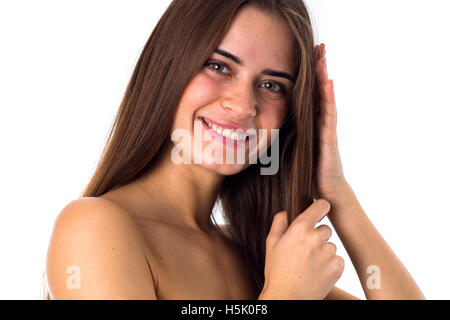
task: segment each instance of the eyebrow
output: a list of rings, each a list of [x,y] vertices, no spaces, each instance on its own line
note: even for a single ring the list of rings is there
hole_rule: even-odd
[[[282,71],[270,69],[264,69],[261,74],[268,75],[278,77],[285,78],[289,80],[293,83],[295,83],[294,77],[288,73]],[[217,48],[213,50],[216,53],[234,61],[235,63],[239,65],[244,66],[244,62],[239,58],[231,53],[227,51],[222,49]]]

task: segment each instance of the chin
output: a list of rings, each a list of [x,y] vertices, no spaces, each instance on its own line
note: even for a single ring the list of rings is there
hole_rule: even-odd
[[[225,176],[229,176],[237,174],[243,171],[249,167],[249,164],[204,164],[206,163],[200,165],[206,169],[217,173],[218,174]]]

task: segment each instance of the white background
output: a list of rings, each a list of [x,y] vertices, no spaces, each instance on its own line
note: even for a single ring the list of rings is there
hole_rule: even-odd
[[[1,146],[0,257],[0,299],[38,299],[47,247],[54,219],[66,204],[79,196],[93,171],[137,59],[152,30],[170,1],[0,1],[0,142]],[[412,275],[428,299],[448,299],[450,261],[447,242],[450,211],[448,203],[450,173],[449,128],[450,109],[449,94],[450,47],[448,40],[449,23],[447,1],[318,0],[308,2],[312,10],[317,43],[326,43],[329,77],[334,79],[338,109],[338,133],[345,174],[369,218]],[[338,254],[345,258],[346,268],[337,286],[361,298],[364,294],[355,271],[337,235],[333,233],[331,241],[338,245]]]

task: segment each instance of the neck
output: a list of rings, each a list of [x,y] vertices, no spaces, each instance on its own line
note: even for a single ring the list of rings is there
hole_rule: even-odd
[[[177,165],[171,161],[170,154],[166,152],[154,164],[149,171],[140,177],[137,182],[137,187],[141,188],[144,192],[146,199],[153,209],[157,208],[156,213],[159,219],[175,225],[179,225],[205,231],[209,230],[209,226],[210,216],[218,195],[224,176],[195,164],[183,164]]]

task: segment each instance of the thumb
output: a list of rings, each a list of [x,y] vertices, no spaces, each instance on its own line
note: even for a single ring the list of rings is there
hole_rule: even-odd
[[[287,230],[288,226],[287,211],[281,211],[276,214],[273,219],[272,225],[268,235],[266,239],[266,250],[267,252],[271,250],[285,232]]]

